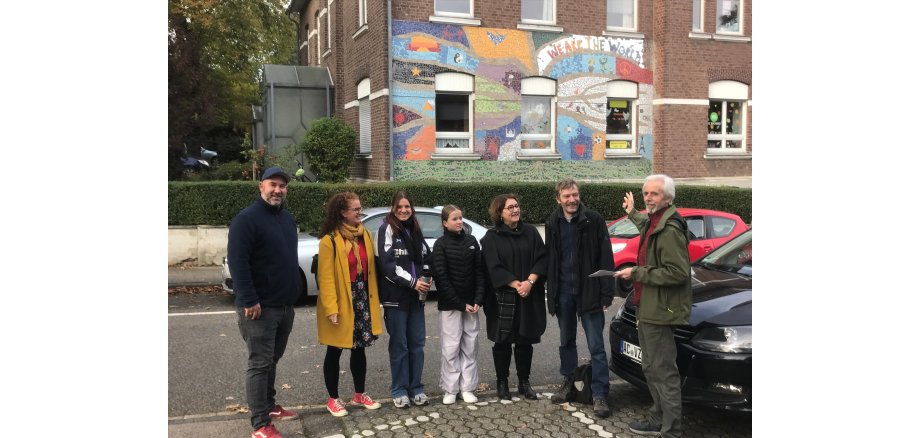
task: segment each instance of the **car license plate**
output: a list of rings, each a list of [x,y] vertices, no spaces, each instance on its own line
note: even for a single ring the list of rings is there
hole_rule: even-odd
[[[641,348],[639,346],[620,340],[620,352],[624,355],[630,358],[636,362],[641,364],[642,356]]]

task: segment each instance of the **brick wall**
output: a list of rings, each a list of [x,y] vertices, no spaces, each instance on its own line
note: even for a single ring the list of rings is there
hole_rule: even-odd
[[[720,41],[692,39],[688,36],[692,26],[692,1],[672,2],[659,0],[652,5],[652,58],[656,99],[695,99],[708,100],[709,83],[720,80],[735,80],[749,85],[749,93],[753,93],[751,42]],[[653,171],[668,174],[675,177],[709,177],[751,175],[750,159],[705,159],[707,130],[704,122],[708,107],[700,105],[656,105],[654,111],[654,144]],[[715,32],[715,0],[704,0],[704,32]],[[742,28],[745,36],[751,37],[751,3],[747,0],[743,8]],[[753,112],[748,108],[746,141],[748,150],[752,152]]]

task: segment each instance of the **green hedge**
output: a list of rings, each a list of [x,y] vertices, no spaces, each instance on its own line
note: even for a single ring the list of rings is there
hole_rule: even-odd
[[[463,183],[407,182],[356,184],[332,184],[291,182],[286,205],[295,217],[302,230],[315,230],[321,225],[323,213],[322,205],[331,193],[341,191],[355,191],[361,198],[363,208],[387,206],[396,190],[405,190],[418,206],[429,206],[455,204],[463,210],[464,216],[483,225],[490,226],[487,209],[494,196],[509,192],[517,193],[523,209],[523,220],[529,223],[542,224],[556,206],[554,195],[554,183]],[[212,182],[169,182],[168,225],[227,225],[237,212],[252,202],[258,194],[257,182],[248,181],[216,181]],[[678,184],[675,204],[679,207],[706,208],[731,212],[739,215],[746,223],[752,223],[752,189],[746,188],[699,186]],[[614,219],[623,215],[622,204],[623,193],[633,191],[639,209],[644,208],[641,193],[641,183],[585,183],[580,185],[581,199],[591,208],[597,210],[606,219]]]

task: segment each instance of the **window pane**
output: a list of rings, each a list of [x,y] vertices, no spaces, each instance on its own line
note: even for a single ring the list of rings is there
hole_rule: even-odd
[[[552,10],[553,0],[522,0],[521,3],[522,19],[545,21],[553,21],[552,15]]]
[[[550,136],[547,135],[546,138],[534,139],[521,139],[521,149],[534,150],[543,150],[550,151],[552,145]]]
[[[715,238],[723,237],[727,236],[731,233],[734,228],[736,224],[734,220],[729,219],[715,216],[712,216],[713,236]]]
[[[370,104],[368,98],[359,100],[359,118],[360,140],[360,152],[365,153],[371,153],[371,128],[370,130],[371,118]]]
[[[707,148],[714,149],[721,148],[721,141],[719,140],[708,140]]]
[[[727,134],[741,134],[743,121],[742,117],[741,102],[727,102],[727,107],[725,121]]]
[[[606,134],[632,134],[630,125],[632,101],[630,100],[608,98],[607,113],[606,122],[607,120]]]
[[[443,12],[467,14],[472,14],[470,7],[470,0],[435,0],[435,12]]]
[[[686,220],[688,228],[691,234],[691,240],[696,240],[705,238],[704,227],[704,221],[702,217],[687,217]]]
[[[722,115],[723,101],[717,101],[711,100],[708,117],[708,134],[722,134]]]
[[[424,238],[427,239],[437,239],[443,235],[443,228],[439,214],[417,213],[416,216]]]
[[[740,32],[740,24],[738,14],[739,10],[740,0],[716,0],[717,10],[717,30],[727,32]]]
[[[441,132],[469,132],[469,95],[443,94],[436,94],[436,131]]]
[[[701,0],[693,0],[693,30],[698,31],[702,31],[701,26]]]
[[[633,8],[634,4],[634,0],[607,0],[607,27],[618,27],[633,28],[634,26],[634,13]]]
[[[725,148],[728,149],[740,149],[741,147],[741,141],[730,140],[726,140],[725,143]]]
[[[551,101],[549,97],[523,96],[521,107],[521,134],[551,134]]]

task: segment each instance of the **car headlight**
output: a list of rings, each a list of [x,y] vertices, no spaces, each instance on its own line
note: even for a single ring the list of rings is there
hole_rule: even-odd
[[[621,251],[626,247],[626,243],[612,243],[611,246],[612,248],[612,252],[615,254]]]
[[[711,351],[733,353],[752,353],[752,326],[731,326],[729,327],[710,327],[700,330],[691,340],[691,344],[698,348]]]

